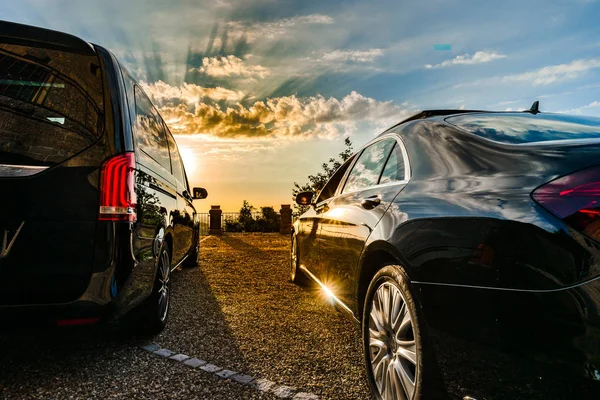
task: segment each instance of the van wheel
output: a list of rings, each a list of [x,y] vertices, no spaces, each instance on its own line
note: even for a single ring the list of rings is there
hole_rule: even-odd
[[[198,266],[199,264],[200,247],[198,243],[195,248],[189,254],[186,258],[181,265],[184,268],[194,268]]]
[[[367,291],[362,319],[363,345],[368,377],[372,393],[375,399],[381,400],[394,399],[404,399],[413,400],[422,398],[423,364],[422,339],[417,309],[407,283],[408,279],[400,266],[388,265],[381,269],[372,280]]]
[[[160,333],[166,325],[170,306],[171,276],[171,269],[170,256],[166,246],[161,249],[153,288],[151,295],[127,316],[126,322],[129,328],[136,333],[142,335],[154,335]]]

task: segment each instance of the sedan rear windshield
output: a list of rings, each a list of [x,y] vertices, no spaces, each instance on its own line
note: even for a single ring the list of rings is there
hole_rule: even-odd
[[[446,121],[456,126],[479,136],[502,143],[517,144],[576,139],[600,139],[600,118],[542,113],[536,115],[527,113],[475,113],[471,114],[448,117]]]
[[[91,54],[79,54],[43,48],[0,43],[0,176],[20,176],[34,174],[46,168],[62,162],[94,143],[102,135],[104,110],[102,80],[98,56]]]

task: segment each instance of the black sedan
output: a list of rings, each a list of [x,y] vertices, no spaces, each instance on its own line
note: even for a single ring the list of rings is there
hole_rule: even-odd
[[[423,112],[387,130],[354,154],[333,176],[314,200],[310,192],[298,194],[297,203],[311,206],[292,226],[291,279],[298,283],[308,280],[318,283],[324,294],[361,323],[367,374],[375,399],[498,398],[580,399],[600,397],[600,119],[538,112],[536,103],[530,111],[518,113],[444,110]]]

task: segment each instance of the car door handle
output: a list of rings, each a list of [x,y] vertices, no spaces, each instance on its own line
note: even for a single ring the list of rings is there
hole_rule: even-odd
[[[329,210],[329,206],[327,204],[323,204],[323,205],[316,207],[315,208],[316,213],[319,214],[326,212]]]
[[[360,203],[362,207],[368,210],[372,209],[378,206],[381,202],[381,200],[379,196],[372,196],[361,200],[361,203]]]

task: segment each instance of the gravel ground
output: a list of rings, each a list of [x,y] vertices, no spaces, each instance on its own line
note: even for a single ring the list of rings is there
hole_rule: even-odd
[[[152,354],[136,346],[149,343],[207,361],[225,368],[296,388],[298,392],[308,392],[325,399],[369,399],[369,394],[363,364],[358,325],[330,305],[313,289],[300,288],[288,281],[289,237],[277,234],[233,234],[207,238],[202,244],[200,267],[176,272],[173,276],[172,306],[169,323],[165,331],[151,340],[137,340],[127,337],[118,327],[112,326],[90,329],[55,330],[41,333],[0,333],[0,399],[13,399],[276,399],[273,393],[266,394],[248,387]]]

